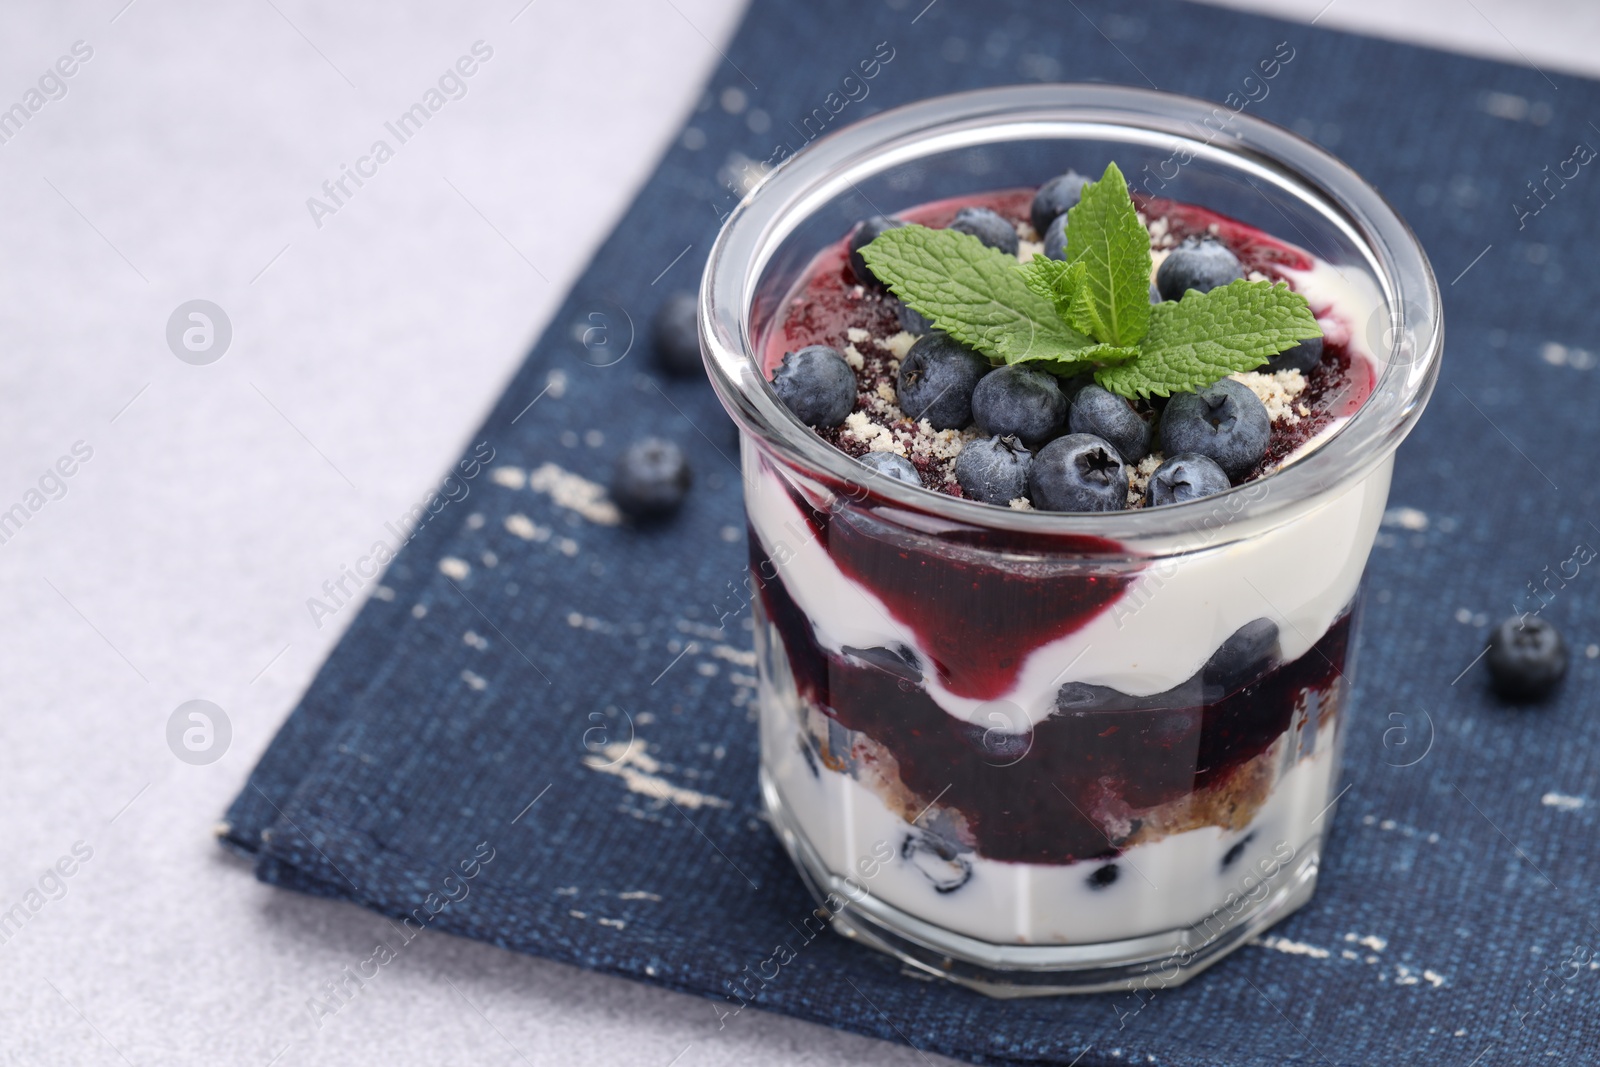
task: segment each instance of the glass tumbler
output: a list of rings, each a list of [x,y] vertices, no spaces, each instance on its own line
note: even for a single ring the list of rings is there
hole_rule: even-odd
[[[761,787],[772,823],[823,913],[838,930],[922,970],[999,997],[1164,986],[1185,980],[1309,900],[1333,806],[1355,651],[1360,579],[1386,504],[1394,451],[1419,416],[1436,379],[1443,335],[1436,282],[1415,237],[1379,195],[1339,160],[1287,131],[1234,110],[1174,95],[1097,84],[998,88],[938,98],[883,113],[812,143],[766,176],[729,218],[710,256],[701,286],[700,333],[712,384],[740,428],[758,655]],[[881,477],[826,443],[778,402],[761,369],[768,334],[808,263],[863,217],[990,189],[1035,185],[1071,167],[1093,174],[1114,158],[1135,191],[1200,205],[1297,244],[1334,269],[1358,312],[1349,339],[1376,367],[1373,393],[1330,439],[1278,472],[1211,497],[1163,508],[1095,514],[1014,511],[941,495]]]

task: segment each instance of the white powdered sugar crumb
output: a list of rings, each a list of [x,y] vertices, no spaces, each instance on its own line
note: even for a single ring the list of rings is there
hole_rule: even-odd
[[[846,333],[848,340],[853,343],[858,344],[866,341],[870,339],[871,335],[869,331],[859,327],[852,326],[847,328]]]
[[[1305,403],[1301,402],[1296,404],[1295,407],[1296,412],[1303,417],[1309,417],[1311,414],[1311,409]]]
[[[903,330],[889,338],[876,341],[878,346],[888,351],[897,359],[903,360],[906,354],[915,343],[918,338],[909,332]]]
[[[898,451],[892,431],[887,427],[873,422],[864,411],[856,411],[847,416],[841,435],[851,437],[867,446],[869,451]]]
[[[876,388],[876,394],[878,398],[890,405],[894,405],[897,400],[897,394],[894,386],[887,382],[879,382]]]
[[[928,420],[924,419],[918,422],[919,440],[928,455],[935,459],[952,460],[957,457],[964,447],[968,438],[965,431],[952,429],[934,430]]]
[[[1148,455],[1137,464],[1128,468],[1129,489],[1127,507],[1131,509],[1142,508],[1150,479],[1163,461],[1164,457],[1160,452],[1154,452]]]
[[[1291,369],[1269,374],[1259,371],[1254,371],[1231,375],[1232,379],[1246,386],[1262,401],[1272,422],[1293,425],[1300,421],[1303,412],[1297,410],[1295,401],[1308,385],[1301,371]]]
[[[861,371],[865,369],[865,358],[853,342],[845,346],[843,353],[845,360],[854,370]],[[851,328],[851,333],[866,333],[856,328]]]
[[[1023,263],[1028,263],[1037,255],[1044,255],[1044,246],[1042,241],[1025,239],[1019,239],[1019,245],[1017,255],[1018,260]]]
[[[1042,241],[1042,236],[1034,228],[1029,220],[1024,220],[1017,223],[1015,227],[1020,241],[1027,242],[1038,242]]]
[[[1152,245],[1158,248],[1166,248],[1171,242],[1171,237],[1169,231],[1169,221],[1164,217],[1160,217],[1152,221],[1146,221],[1141,213],[1140,220],[1144,222],[1149,233]]]
[[[1009,500],[1008,505],[1011,509],[1021,511],[1030,511],[1034,510],[1030,500],[1026,497],[1020,497]]]
[[[1252,282],[1273,281],[1269,276],[1257,270],[1251,270],[1246,276],[1247,280]]]

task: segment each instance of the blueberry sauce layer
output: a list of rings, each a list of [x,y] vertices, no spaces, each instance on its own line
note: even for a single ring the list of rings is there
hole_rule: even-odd
[[[906,535],[859,507],[826,513],[811,507],[791,486],[789,496],[838,570],[880,599],[894,618],[913,631],[942,683],[952,694],[984,700],[1000,697],[1012,688],[1025,657],[1043,644],[1075,632],[1115,602],[1134,578],[1126,572],[1095,574],[1085,558],[1121,551],[1117,543],[1090,536],[1030,535],[980,528],[948,533],[934,549],[926,535]],[[751,545],[759,545],[759,536],[751,530]]]

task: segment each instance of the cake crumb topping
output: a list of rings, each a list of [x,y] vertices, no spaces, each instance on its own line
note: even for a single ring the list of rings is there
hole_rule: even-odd
[[[851,326],[847,328],[846,333],[848,340],[854,344],[858,344],[867,341],[871,336],[870,332],[863,328],[855,326]]]
[[[1290,369],[1271,373],[1253,371],[1235,374],[1230,377],[1249,388],[1263,403],[1272,422],[1293,425],[1297,424],[1303,415],[1310,415],[1304,404],[1294,403],[1307,387],[1306,379],[1299,370]]]
[[[907,353],[917,340],[917,336],[904,329],[892,336],[885,339],[878,339],[874,342],[880,347],[891,353],[896,361],[903,360]]]
[[[1139,463],[1128,468],[1128,509],[1138,508],[1143,505],[1150,479],[1165,459],[1159,451],[1145,456]]]
[[[1021,511],[1030,511],[1034,510],[1032,503],[1027,497],[1020,497],[1009,500],[1008,505],[1011,509]]]
[[[843,354],[846,361],[855,371],[861,371],[865,369],[865,359],[861,352],[857,349],[854,343],[845,345]]]

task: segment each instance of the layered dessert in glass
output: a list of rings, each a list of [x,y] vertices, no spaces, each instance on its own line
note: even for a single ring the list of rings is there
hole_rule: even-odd
[[[729,220],[707,267],[700,324],[713,381],[741,429],[759,665],[762,784],[772,823],[836,927],[929,972],[1001,996],[1181,982],[1310,898],[1332,809],[1348,706],[1360,577],[1384,510],[1393,453],[1432,389],[1440,344],[1436,286],[1415,240],[1377,195],[1341,164],[1291,134],[1238,115],[1227,139],[1210,136],[1200,101],[1103,86],[1054,86],[969,93],[889,112],[818,142],[774,173]],[[960,231],[1018,264],[1071,257],[1071,228],[1053,224],[1052,177],[1117,171],[1148,242],[1149,302],[1203,301],[1210,285],[1274,286],[1306,309],[1275,355],[1188,389],[1127,387],[1133,349],[1104,344],[1039,361],[986,345],[894,277],[884,230]],[[1180,147],[1189,161],[1176,180],[1140,182]],[[1241,453],[1233,421],[1264,427]]]

